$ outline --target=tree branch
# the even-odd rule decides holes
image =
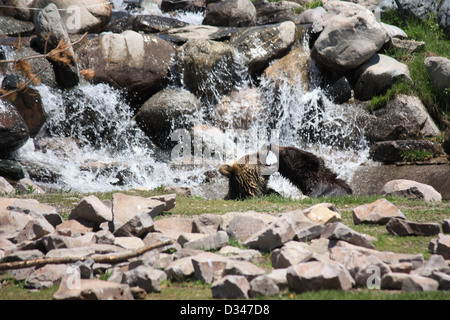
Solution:
[[[148,251],[162,247],[173,243],[173,240],[167,240],[165,241],[159,241],[155,243],[147,245],[141,248],[131,252],[121,253],[114,255],[106,255],[91,257],[72,257],[50,258],[46,258],[33,260],[9,262],[5,263],[0,263],[0,271],[2,271],[32,267],[41,267],[48,264],[65,264],[74,263],[78,261],[84,261],[90,258],[94,260],[95,263],[116,263],[126,261],[130,259],[141,255]]]

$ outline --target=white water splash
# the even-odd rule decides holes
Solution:
[[[32,139],[14,155],[23,163],[44,169],[49,178],[44,180],[47,187],[80,192],[96,192],[140,188],[144,187],[152,189],[161,186],[189,186],[194,195],[205,197],[223,197],[214,184],[221,179],[217,171],[218,163],[205,161],[198,165],[190,163],[182,166],[174,165],[170,158],[170,152],[161,152],[139,129],[133,119],[133,113],[118,91],[104,84],[83,84],[68,92],[51,89],[44,85],[38,86],[48,117],[47,125],[42,134],[46,133],[50,138]],[[276,130],[278,137],[278,144],[298,147],[322,157],[328,167],[349,183],[356,168],[368,159],[368,148],[356,120],[362,110],[352,105],[337,105],[330,101],[322,90],[314,86],[315,79],[319,77],[315,70],[310,91],[306,89],[300,78],[290,82],[282,79],[272,80],[262,77],[257,87],[242,67],[237,67],[241,82],[236,85],[237,91],[255,90],[259,98],[259,114],[247,129],[265,132]],[[267,136],[262,135],[243,148],[237,147],[242,131],[232,131],[233,126],[214,118],[214,112],[204,112],[216,108],[207,104],[203,110],[195,115],[196,125],[214,129],[209,133],[213,139],[203,141],[204,147],[217,148],[217,139],[227,128],[227,145],[236,143],[236,157],[256,151],[267,142]],[[299,196],[300,192],[279,174],[275,174],[268,185],[285,196]],[[254,110],[251,104],[243,108],[238,102],[236,111],[232,105],[232,119],[240,118],[247,119],[249,114]],[[211,74],[210,85],[221,81]],[[207,192],[204,187],[213,175],[212,181]],[[217,93],[216,102],[223,98]],[[221,161],[229,160],[222,156]]]

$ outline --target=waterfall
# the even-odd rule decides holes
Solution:
[[[257,81],[253,80],[242,65],[237,66],[240,81],[234,87],[235,92],[250,92],[245,98],[237,103],[231,101],[228,106],[232,114],[220,114],[217,107],[208,102],[204,103],[202,111],[195,115],[196,128],[204,128],[203,139],[197,149],[202,152],[213,150],[213,161],[193,162],[180,165],[175,164],[170,150],[163,151],[156,147],[134,122],[132,108],[126,103],[119,91],[105,84],[81,84],[66,93],[41,85],[35,87],[41,95],[48,120],[40,135],[15,152],[14,157],[26,167],[40,168],[39,182],[50,188],[76,192],[97,192],[141,188],[153,189],[162,186],[189,186],[194,195],[211,198],[224,196],[218,185],[226,188],[225,179],[218,174],[218,165],[235,157],[257,150],[271,138],[280,145],[294,146],[313,153],[323,158],[326,164],[342,178],[350,182],[356,168],[368,160],[368,146],[357,120],[363,109],[353,104],[340,105],[333,103],[319,86],[320,74],[311,62],[309,83],[306,87],[303,78],[288,81],[282,78],[276,79],[263,76]],[[274,173],[269,185],[285,196],[296,196],[301,193],[285,179]],[[237,130],[234,122],[238,119],[245,121],[244,129]],[[212,73],[208,80],[212,86],[219,81]],[[222,152],[224,147],[233,150],[231,158]],[[182,83],[174,82],[169,85],[183,87]],[[255,97],[258,106],[256,109],[251,97]],[[247,135],[248,141],[242,141],[243,132]],[[215,100],[220,101],[225,97],[218,95]],[[239,64],[239,56],[235,60]]]

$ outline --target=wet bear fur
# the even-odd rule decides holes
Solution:
[[[229,188],[228,193],[225,199],[242,199],[250,197],[259,197],[276,192],[268,187],[269,178],[271,174],[277,171],[299,189],[303,194],[311,197],[330,196],[343,196],[352,194],[352,191],[345,181],[338,179],[336,174],[327,167],[322,159],[309,152],[293,147],[285,147],[273,145],[271,150],[277,155],[278,162],[274,165],[270,166],[266,165],[266,158],[269,148],[265,147],[257,153],[244,156],[230,165],[221,165],[218,171],[229,179]]]

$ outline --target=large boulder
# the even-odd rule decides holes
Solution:
[[[257,18],[256,21],[257,25],[265,25],[278,23],[288,21],[292,21],[296,23],[296,24],[301,23],[299,19],[301,17],[293,11],[296,9],[302,8],[300,4],[292,1],[286,1],[270,2],[267,0],[262,0],[254,2],[257,14],[256,13]]]
[[[0,154],[7,154],[20,148],[28,141],[29,137],[29,130],[25,124],[24,120],[16,108],[16,107],[6,100],[0,99]]]
[[[433,84],[440,91],[444,91],[450,87],[450,59],[443,57],[437,57],[431,56],[433,57],[427,57],[424,61],[425,66]],[[450,102],[450,98],[448,98],[449,103]]]
[[[344,72],[354,70],[372,57],[377,52],[382,48],[389,38],[385,30],[370,11],[359,5],[351,3],[338,1],[329,1],[323,6],[328,12],[321,16],[313,25],[314,33],[320,33],[312,48],[311,55],[319,64],[339,72]]]
[[[35,3],[35,7],[40,8],[44,8],[50,3],[54,3],[60,12],[63,23],[70,34],[81,34],[86,32],[93,33],[100,33],[110,20],[112,8],[108,0],[92,0],[88,1],[78,0],[37,0]]]
[[[124,90],[129,93],[131,98],[136,97],[140,101],[145,101],[162,87],[167,77],[169,69],[169,64],[175,51],[171,44],[153,35],[142,35],[133,31],[126,31],[120,34],[106,34],[86,40],[79,46],[77,51],[78,57],[78,66],[82,69],[92,69],[95,73],[92,81],[95,83],[106,83],[117,89]]]
[[[444,200],[450,200],[450,181],[448,178],[450,175],[450,166],[446,165],[420,165],[408,166],[386,165],[380,166],[360,166],[355,172],[351,184],[354,194],[365,195],[382,195],[383,186],[390,181],[396,179],[403,179],[412,180],[432,186],[435,190],[439,192]]]
[[[249,0],[226,0],[208,5],[203,22],[206,25],[240,27],[246,27],[255,25],[257,13],[253,3]]]
[[[434,141],[428,140],[420,141],[422,140],[398,140],[396,141],[384,141],[375,143],[370,149],[369,153],[371,158],[376,161],[382,162],[384,164],[393,164],[399,162],[403,162],[407,160],[409,156],[414,152],[418,152],[424,155],[429,155],[433,157],[440,155],[442,153],[442,149],[440,145]]]
[[[38,133],[46,121],[47,115],[43,107],[43,106],[40,94],[38,91],[29,87],[24,90],[20,91],[15,97],[13,103],[16,108],[19,112],[23,119],[28,129],[29,129],[30,137],[34,138]]]
[[[442,0],[440,4],[440,5],[437,18],[438,18],[438,22],[439,26],[443,29],[448,38],[450,38],[450,0]]]
[[[190,128],[195,119],[194,114],[201,110],[201,105],[197,98],[192,93],[183,89],[163,89],[145,102],[136,115],[136,121],[142,129],[154,142],[163,147],[167,145],[170,141],[170,136],[173,129],[186,128]]]
[[[418,18],[422,20],[428,19],[430,14],[436,14],[438,9],[439,4],[439,0],[399,0],[400,4],[405,12]],[[381,0],[378,5],[382,12],[396,10],[398,9],[396,2],[391,0]]]
[[[420,199],[429,202],[441,202],[442,198],[441,194],[435,190],[432,186],[425,184],[420,183],[412,180],[400,179],[390,181],[383,186],[383,194],[390,195],[396,195],[411,199]]]
[[[31,36],[34,31],[34,24],[30,22],[26,21],[22,21],[15,19],[12,17],[4,16],[0,16],[0,35],[3,36],[14,37],[18,37],[19,35],[24,36]]]
[[[430,116],[419,98],[414,96],[399,95],[394,99],[389,101],[385,107],[375,112],[373,116],[364,116],[366,121],[365,130],[365,135],[368,140],[374,142],[390,140],[395,140],[416,139],[424,137],[431,137],[439,135],[439,129]]]
[[[292,20],[278,24],[248,28],[247,28],[233,34],[230,40],[230,45],[235,48],[243,58],[243,62],[248,68],[250,72],[254,74],[263,71],[269,64],[273,60],[282,57],[291,47],[295,41],[296,27]]]
[[[60,13],[57,7],[54,3],[49,3],[46,7],[41,10],[35,19],[35,28],[37,36],[39,49],[44,52],[48,52],[57,47],[60,41],[65,41],[70,44],[69,36],[67,30],[64,25],[61,18]]]
[[[3,6],[0,9],[0,15],[5,16],[10,16],[16,19],[24,21],[32,21],[33,17],[33,9],[35,0],[3,0],[2,2]]]
[[[398,79],[402,78],[412,83],[412,80],[407,65],[399,62],[393,58],[380,54],[375,54],[355,71],[357,79],[354,90],[354,94],[356,99],[364,101],[369,100],[376,95],[381,93],[385,90],[394,82]]]
[[[231,91],[235,83],[236,75],[235,59],[232,47],[222,42],[207,40],[190,40],[176,50],[176,63],[175,68],[185,86],[199,97],[209,101],[215,101],[218,97]]]

